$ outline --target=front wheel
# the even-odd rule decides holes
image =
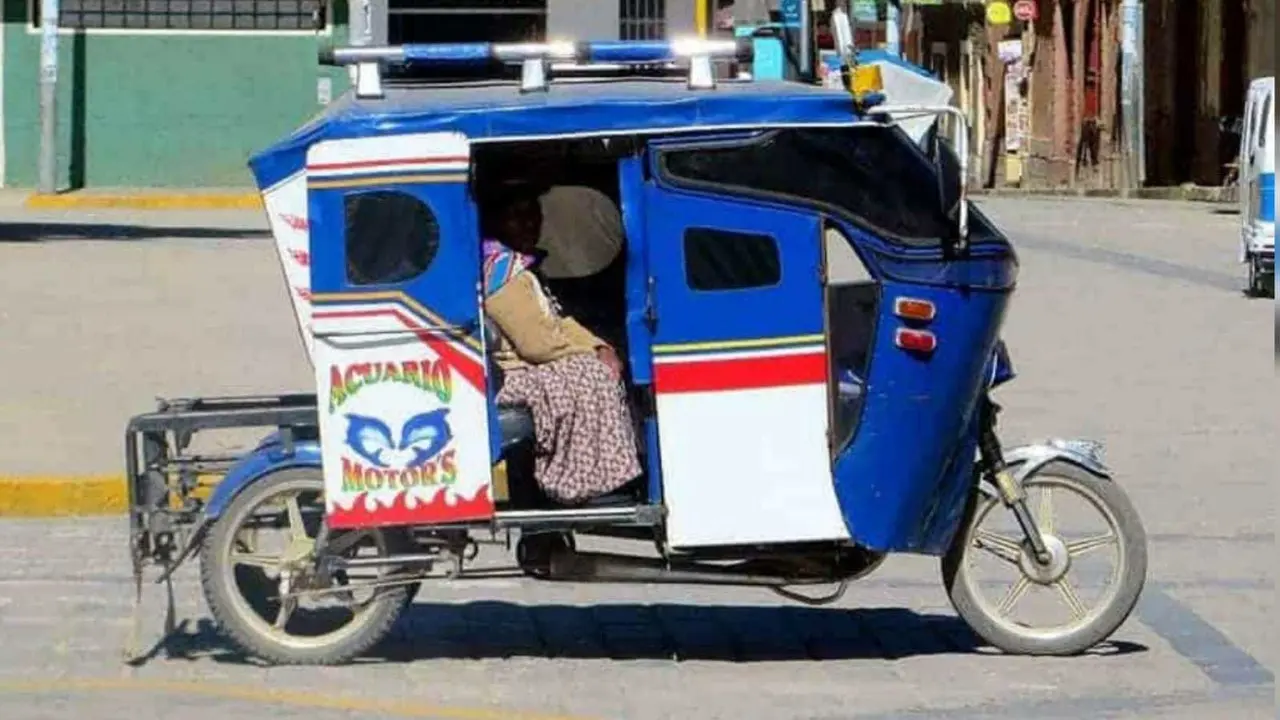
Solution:
[[[1004,652],[1026,655],[1076,655],[1109,638],[1131,614],[1145,584],[1147,561],[1146,532],[1129,498],[1118,485],[1067,463],[1056,461],[1022,482],[1037,525],[1052,558],[1046,565],[1037,561],[1011,513],[992,513],[1003,506],[996,495],[980,494],[970,523],[961,529],[942,563],[943,580],[954,609],[982,639]],[[1072,532],[1061,511],[1064,500],[1078,499],[1084,515],[1100,517],[1105,528]],[[1007,516],[1011,530],[991,527],[997,516]],[[983,576],[982,560],[999,570],[991,580]],[[1110,572],[1091,567],[1092,561],[1110,561]]]

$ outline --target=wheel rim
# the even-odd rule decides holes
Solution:
[[[1008,632],[1039,640],[1054,640],[1066,637],[1085,629],[1112,605],[1121,589],[1121,580],[1127,571],[1126,556],[1127,541],[1120,529],[1119,521],[1103,499],[1090,489],[1068,479],[1047,475],[1033,478],[1025,483],[1029,506],[1052,557],[1047,566],[1037,563],[1010,513],[1004,513],[1014,530],[991,530],[983,527],[994,509],[1004,507],[995,497],[985,497],[974,515],[963,561],[966,566],[962,581],[985,615]],[[1083,500],[1083,507],[1102,519],[1105,529],[1067,534],[1057,510],[1064,496],[1072,495]],[[1044,624],[1020,620],[1018,612],[1031,603],[1027,598],[1038,594],[1043,615],[1051,617],[1067,617],[1067,621]],[[1078,580],[1082,574],[1088,579],[1094,577],[1104,582],[1104,588],[1092,603],[1083,599]],[[1004,581],[983,582],[975,567],[978,560],[991,560],[993,566],[1004,569]],[[1076,573],[1086,561],[1114,559],[1114,567],[1108,573]],[[994,600],[987,589],[995,589]]]
[[[297,650],[322,649],[358,633],[371,618],[376,594],[372,587],[362,593],[353,573],[324,574],[315,572],[315,539],[324,519],[323,487],[319,481],[302,479],[281,485],[231,519],[234,526],[220,552],[222,580],[234,609],[255,632],[275,643]],[[373,554],[384,557],[389,553],[384,536],[375,530],[330,535],[326,553],[348,557]],[[340,585],[353,588],[349,591],[303,595],[281,601],[282,590],[336,590]],[[279,548],[267,548],[265,532],[284,530]],[[370,572],[374,581],[384,573]]]

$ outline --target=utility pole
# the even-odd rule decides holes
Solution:
[[[58,21],[59,5],[58,0],[44,0],[41,4],[41,29],[40,74],[39,78],[40,92],[39,110],[41,131],[38,167],[38,193],[50,194],[56,191],[57,173],[56,163],[57,153],[57,121],[56,106],[58,63]]]
[[[1121,92],[1121,101],[1125,140],[1127,185],[1131,188],[1143,187],[1146,178],[1144,118],[1145,106],[1145,90],[1144,86],[1145,64],[1143,48],[1143,8],[1141,0],[1123,0],[1121,8],[1121,51],[1122,55]]]

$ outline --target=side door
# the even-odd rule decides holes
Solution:
[[[653,379],[664,500],[668,511],[668,541],[673,548],[848,538],[833,486],[828,440],[828,383],[823,306],[821,224],[817,214],[663,187],[654,172],[646,185],[644,209],[649,256]]]
[[[307,158],[307,185],[311,232],[312,325],[328,524],[334,527],[354,528],[485,519],[493,514],[488,388],[480,319],[478,230],[468,187],[470,156],[467,138],[454,133],[429,133],[322,141],[310,148]]]

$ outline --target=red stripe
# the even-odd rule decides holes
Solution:
[[[468,162],[469,158],[465,156],[450,157],[414,158],[386,160],[374,160],[316,164],[308,165],[306,169],[319,171],[366,168],[384,166],[396,166],[426,164],[444,164]]]
[[[387,309],[340,311],[324,311],[314,314],[312,318],[319,319],[368,318],[379,316],[393,316],[415,333],[418,338],[458,371],[467,382],[481,392],[485,392],[485,372],[483,364],[456,349],[451,342],[442,338],[439,332],[423,328],[413,320],[402,313],[398,309],[386,308]]]
[[[684,362],[660,363],[655,366],[655,388],[658,393],[725,391],[818,384],[827,382],[827,363],[825,353],[819,352],[777,356],[765,356]]]

